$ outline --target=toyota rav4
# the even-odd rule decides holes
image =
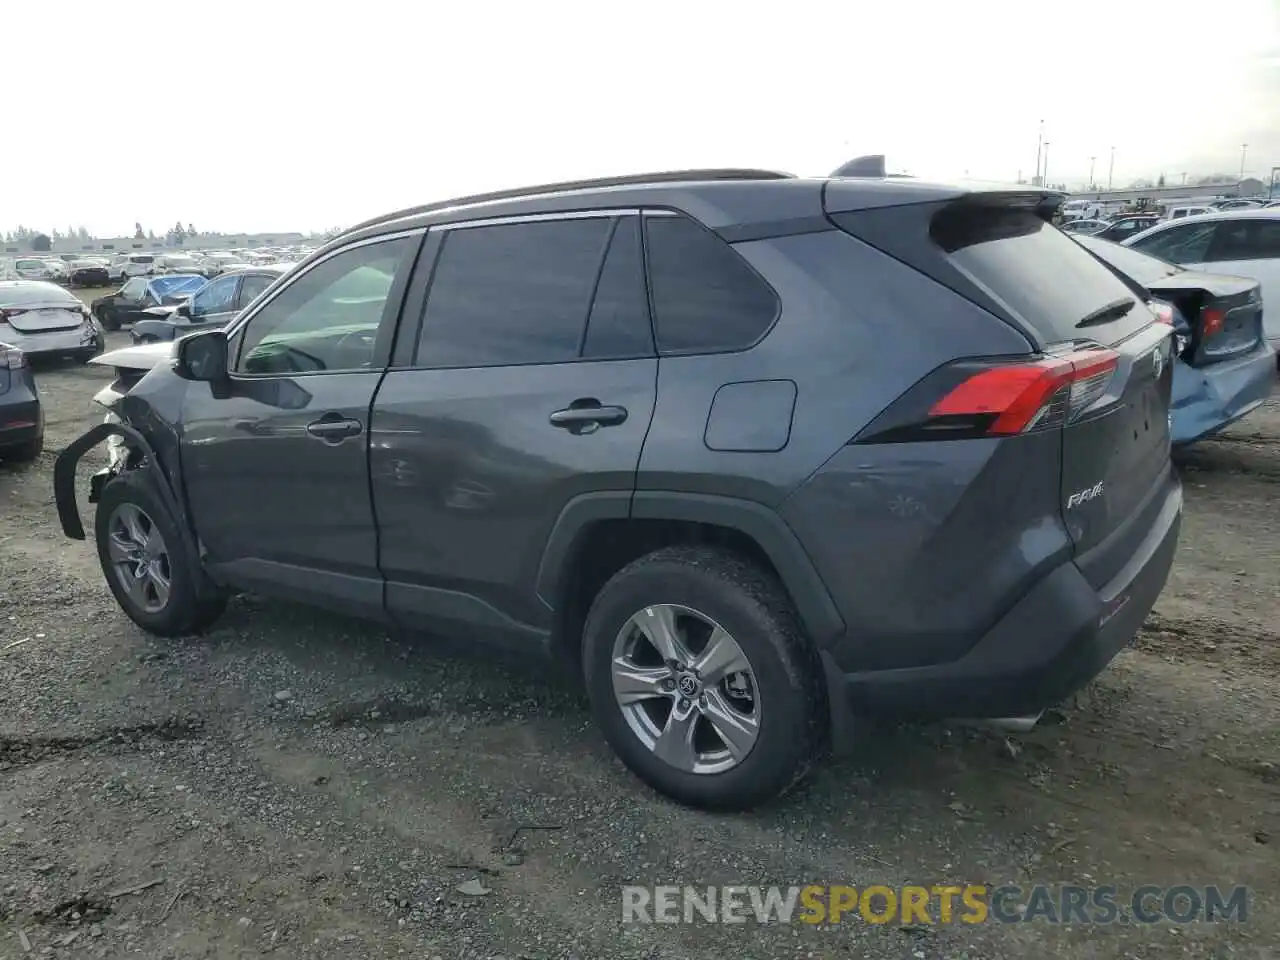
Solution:
[[[1093,678],[1133,636],[1167,580],[1179,529],[1182,492],[1169,460],[1170,332],[1137,292],[1049,222],[1062,197],[1032,188],[971,188],[874,175],[808,179],[747,169],[625,177],[514,190],[405,210],[351,228],[275,283],[226,327],[131,352],[111,396],[112,416],[61,453],[55,469],[55,496],[66,535],[80,539],[75,462],[110,435],[112,464],[90,482],[100,565],[122,610],[147,632],[169,636],[204,630],[217,619],[231,590],[257,591],[383,622],[562,655],[581,671],[599,728],[626,764],[652,786],[686,803],[715,808],[747,807],[794,784],[820,748],[856,741],[861,716],[990,718],[1022,723]]]

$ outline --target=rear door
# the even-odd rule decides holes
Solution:
[[[634,213],[598,213],[459,224],[432,230],[424,260],[435,249],[434,268],[418,270],[406,310],[405,332],[397,341],[395,362],[379,391],[373,412],[370,463],[388,611],[406,623],[487,630],[499,641],[529,642],[548,625],[549,609],[536,597],[536,572],[552,528],[568,502],[581,494],[622,493],[623,515],[654,407],[657,372],[644,286],[638,218]],[[416,335],[408,317],[410,310],[422,318]]]
[[[1061,512],[1077,550],[1077,561],[1095,588],[1112,579],[1150,525],[1141,521],[1148,507],[1159,508],[1159,492],[1170,476],[1171,329],[1158,323],[1136,292],[1075,242],[1029,210],[991,208],[966,211],[960,207],[935,219],[934,234],[955,267],[991,294],[1032,331],[1047,355],[1067,360],[1088,375],[1074,383],[1063,400],[1068,407],[1062,450]]]

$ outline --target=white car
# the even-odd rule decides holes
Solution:
[[[122,283],[133,277],[153,275],[156,271],[155,256],[151,254],[136,253],[118,255],[111,267],[111,277]]]
[[[1275,347],[1280,347],[1280,208],[1249,208],[1223,211],[1161,223],[1123,241],[1124,245],[1193,270],[1232,275],[1254,279],[1262,284],[1263,303],[1276,305],[1263,312],[1265,337]]]
[[[1168,207],[1165,216],[1165,220],[1173,220],[1182,219],[1189,216],[1199,216],[1216,212],[1214,208],[1201,204],[1193,205],[1180,205]]]
[[[24,257],[13,260],[13,272],[18,279],[35,281],[42,280],[52,281],[59,278],[59,272],[56,266],[57,262],[51,259],[31,257]],[[65,268],[60,272],[65,275]]]
[[[105,342],[103,332],[81,300],[60,286],[44,281],[0,281],[0,341],[30,356],[57,354],[69,354],[84,362],[102,352]]]
[[[188,254],[162,254],[154,258],[154,274],[206,274],[202,259]]]

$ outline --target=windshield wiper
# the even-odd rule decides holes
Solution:
[[[1076,324],[1076,328],[1081,328],[1117,320],[1128,314],[1134,307],[1136,300],[1130,298],[1118,300],[1088,314]]]

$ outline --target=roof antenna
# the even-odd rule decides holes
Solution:
[[[887,176],[884,155],[868,155],[855,158],[838,167],[830,176],[838,178],[858,177],[871,178],[883,178]]]

